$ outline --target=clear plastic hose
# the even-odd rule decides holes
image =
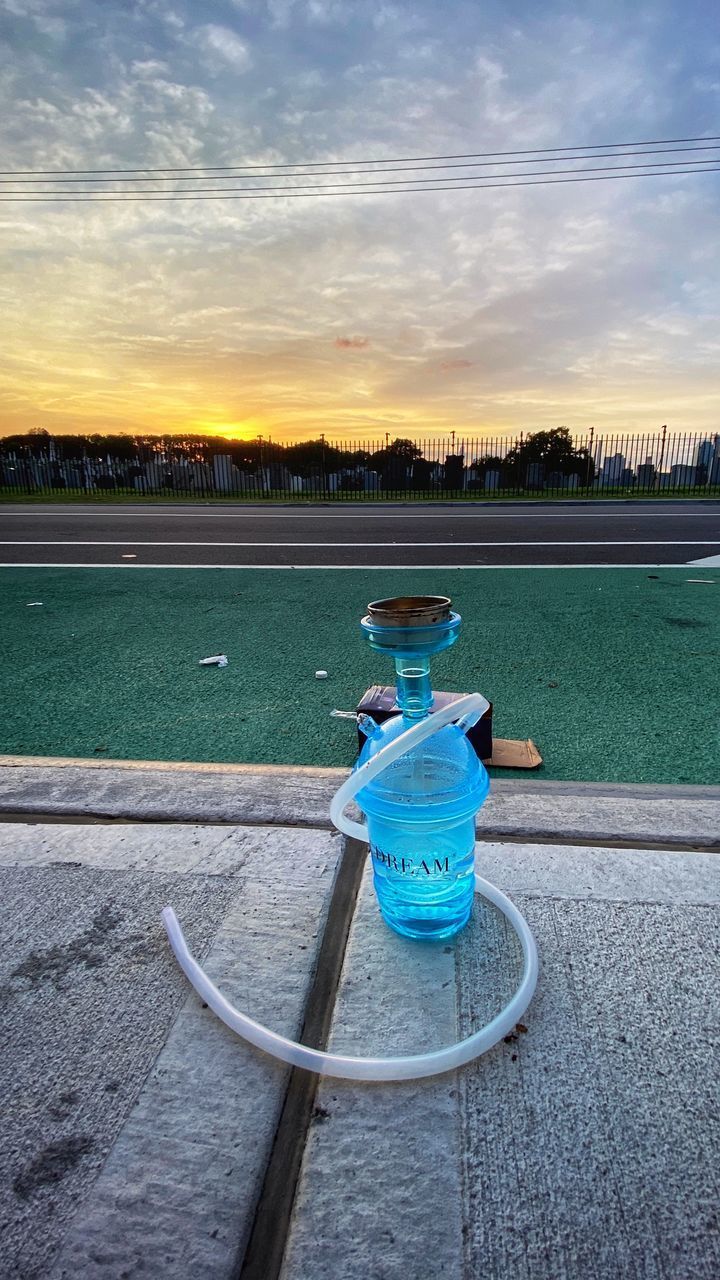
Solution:
[[[199,995],[227,1026],[255,1046],[286,1063],[332,1077],[369,1081],[407,1080],[432,1076],[464,1065],[490,1049],[512,1030],[527,1009],[535,990],[538,973],[538,958],[534,939],[525,919],[508,897],[489,882],[475,875],[475,891],[498,908],[513,927],[521,944],[524,960],[523,976],[515,993],[503,1010],[479,1031],[454,1045],[423,1054],[378,1058],[347,1056],[312,1049],[266,1028],[232,1006],[211,981],[189,951],[177,918],[171,907],[164,908],[162,916],[171,946],[180,966]],[[400,735],[372,759],[353,772],[335,795],[331,804],[331,818],[340,830],[363,841],[367,839],[367,828],[344,817],[343,810],[362,788],[400,756],[415,747],[450,722],[460,719],[469,724],[481,716],[488,704],[481,694],[470,694],[442,709]]]
[[[333,824],[345,834],[363,841],[367,841],[367,828],[345,816],[344,810],[360,791],[398,758],[418,746],[452,721],[463,721],[463,731],[475,724],[489,707],[489,703],[479,692],[464,696],[436,712],[414,725],[384,747],[372,758],[354,770],[334,795],[330,807],[330,814]]]

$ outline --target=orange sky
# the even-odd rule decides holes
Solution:
[[[720,425],[718,174],[700,174],[548,186],[209,202],[39,203],[17,200],[0,204],[0,296],[4,325],[0,364],[0,435],[41,427],[53,433],[206,431],[247,437],[376,439],[385,436],[498,435],[562,425],[596,432],[715,431]],[[370,17],[349,0],[283,0],[223,6],[224,21],[212,21],[188,0],[128,6],[117,0],[35,0],[4,7],[11,56],[0,89],[6,137],[0,156],[3,171],[218,165],[346,162],[357,157],[451,156],[632,138],[684,137],[716,118],[717,54],[694,0],[682,4],[682,46],[663,6],[599,6],[582,17],[564,0],[513,10],[455,0],[451,24],[431,0],[375,6]]]
[[[470,200],[438,194],[414,210],[400,196],[356,209],[352,203],[267,207],[262,218],[189,205],[182,227],[163,210],[84,205],[5,215],[5,238],[15,247],[3,285],[11,328],[4,342],[0,429],[4,435],[40,426],[53,433],[105,431],[206,431],[239,436],[375,438],[386,433],[419,437],[457,430],[464,435],[494,435],[564,425],[580,431],[654,431],[665,421],[675,429],[712,430],[718,427],[717,341],[701,309],[671,302],[657,282],[655,306],[632,294],[621,276],[663,275],[658,261],[638,263],[639,237],[626,239],[621,261],[606,266],[606,252],[626,211],[575,208],[558,219],[554,191],[542,191],[543,231],[528,221],[529,193],[512,193],[512,208],[477,209]],[[687,193],[670,192],[663,210],[647,207],[657,225],[652,255],[660,254],[659,238],[688,215]],[[454,227],[439,243],[430,234],[433,199]],[[191,245],[182,242],[189,222],[194,234]],[[486,236],[498,242],[488,261]]]

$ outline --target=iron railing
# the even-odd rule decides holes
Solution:
[[[323,438],[301,444],[281,445],[269,440],[184,442],[177,439],[154,443],[129,441],[121,456],[100,452],[97,443],[69,450],[61,437],[24,437],[30,443],[0,442],[0,495],[6,499],[35,496],[155,499],[172,497],[242,501],[371,501],[394,500],[664,496],[717,496],[720,492],[720,434],[673,433],[664,428],[658,433],[639,436],[572,436],[559,446],[543,432],[500,439],[462,437],[457,433],[427,441],[332,442]]]

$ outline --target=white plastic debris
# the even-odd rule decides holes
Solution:
[[[224,667],[228,665],[228,657],[223,654],[206,657],[206,658],[199,660],[199,665],[215,665],[219,667]]]
[[[350,719],[357,722],[357,713],[353,711],[347,711],[334,709],[329,712],[331,717]]]
[[[34,602],[28,602],[26,606],[27,607],[42,607],[44,602],[40,602],[36,601]]]
[[[315,678],[319,680],[323,680],[328,678],[328,671],[320,669],[315,672]]]

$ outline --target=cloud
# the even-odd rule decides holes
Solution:
[[[329,25],[335,23],[342,23],[348,20],[352,15],[352,7],[343,0],[306,0],[305,11],[308,22],[323,25]]]
[[[272,26],[276,28],[287,28],[295,17],[311,25],[326,26],[347,22],[354,16],[352,4],[342,0],[267,0],[267,9],[272,21]]]
[[[169,71],[168,63],[157,59],[148,59],[146,60],[136,60],[131,63],[130,72],[140,78],[148,77],[152,78],[159,75],[166,75]]]
[[[379,30],[385,27],[391,27],[403,26],[408,22],[410,28],[416,26],[418,20],[416,15],[408,13],[395,4],[381,3],[374,7],[371,19],[373,26]]]
[[[47,0],[0,0],[0,9],[13,16],[30,21],[39,33],[52,39],[64,40],[67,30],[67,24],[62,17],[47,13]]]
[[[297,4],[297,0],[267,0],[267,9],[274,27],[283,28],[289,25],[292,14]]]
[[[229,28],[213,24],[208,24],[195,29],[193,33],[193,38],[205,52],[211,55],[217,55],[222,61],[230,64],[237,71],[243,72],[248,70],[251,64],[251,55],[245,42],[233,31]]]
[[[294,199],[1,205],[3,314],[13,319],[4,360],[13,362],[13,384],[2,389],[18,425],[46,421],[65,430],[112,420],[130,428],[233,422],[253,414],[258,430],[298,433],[374,431],[390,422],[401,434],[603,422],[619,430],[676,420],[679,429],[717,422],[720,244],[717,235],[718,175],[573,185]],[[460,2],[444,25],[432,0],[379,0],[374,9],[350,0],[235,0],[202,6],[176,0],[2,0],[12,54],[0,68],[4,169],[270,165],[406,155],[447,155],[697,133],[718,74],[710,41],[689,23],[679,47],[660,19],[626,13],[616,0],[612,21],[576,17],[568,0],[550,0],[513,25],[496,7]],[[37,25],[49,14],[67,26],[66,43],[49,41]]]

